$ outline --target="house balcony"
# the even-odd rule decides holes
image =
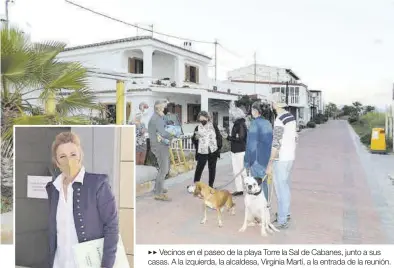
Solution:
[[[127,89],[132,89],[130,90],[136,89],[153,88],[183,88],[202,89],[206,89],[207,86],[202,84],[189,82],[190,81],[184,81],[178,82],[170,77],[146,77],[143,75],[133,75],[127,79],[126,85]]]
[[[302,106],[301,102],[300,101],[300,96],[296,94],[289,94],[288,97],[288,105],[293,106]],[[286,103],[286,95],[281,93],[274,93],[273,96],[272,100],[278,103]]]

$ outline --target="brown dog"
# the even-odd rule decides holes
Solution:
[[[229,212],[230,210],[232,215],[236,214],[235,213],[235,204],[232,199],[232,196],[229,191],[225,190],[216,190],[210,187],[206,184],[202,182],[197,182],[195,185],[194,196],[200,196],[204,201],[203,205],[204,207],[204,216],[202,220],[201,219],[201,224],[205,224],[207,220],[207,206],[216,209],[217,213],[218,221],[218,226],[221,227],[223,226],[222,219],[222,212],[225,206]]]

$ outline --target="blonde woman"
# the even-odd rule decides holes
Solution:
[[[108,181],[107,175],[90,173],[86,171],[83,165],[83,154],[79,137],[71,132],[64,132],[57,135],[52,146],[52,159],[54,164],[59,168],[62,173],[53,181],[47,184],[46,189],[48,195],[49,205],[49,268],[77,268],[73,254],[73,246],[79,243],[97,239],[104,238],[104,246],[101,266],[104,268],[111,268],[114,266],[119,236],[118,213],[115,199]]]

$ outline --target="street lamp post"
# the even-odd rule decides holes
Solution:
[[[286,85],[286,90],[285,95],[286,93],[285,98],[286,106],[288,106],[289,91],[288,82],[287,80]]]

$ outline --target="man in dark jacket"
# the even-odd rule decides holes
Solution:
[[[247,129],[245,117],[246,117],[245,113],[239,108],[235,107],[231,107],[229,112],[231,121],[233,122],[233,125],[231,133],[227,138],[231,143],[231,152],[233,171],[234,176],[238,176],[235,179],[235,191],[233,192],[233,196],[243,195],[243,177],[246,177],[246,171],[243,166],[246,147]]]

